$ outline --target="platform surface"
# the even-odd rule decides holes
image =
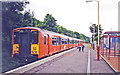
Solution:
[[[90,73],[114,73],[114,72],[106,62],[101,58],[100,57],[100,61],[97,61],[97,52],[93,50],[90,49],[89,45],[90,44],[85,44],[85,48],[83,52],[79,52],[77,48],[76,48],[72,51],[68,53],[54,59],[50,61],[36,67],[31,69],[31,70],[26,71],[25,73],[87,73],[88,63],[88,51],[90,50]]]

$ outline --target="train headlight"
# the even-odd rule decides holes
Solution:
[[[36,54],[38,52],[36,51],[32,51],[32,53]]]
[[[34,51],[34,53],[37,53],[37,51]]]

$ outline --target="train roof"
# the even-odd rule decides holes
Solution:
[[[34,29],[39,31],[43,33],[45,33],[51,35],[55,35],[60,36],[66,38],[77,40],[83,41],[83,40],[71,37],[57,33],[50,31],[42,29],[35,27],[22,27],[20,28],[15,28],[18,29]]]
[[[120,31],[108,31],[103,34],[120,34]]]

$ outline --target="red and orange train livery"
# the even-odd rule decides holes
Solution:
[[[28,58],[26,57],[31,57],[38,56],[36,57],[40,58],[54,54],[58,52],[62,51],[78,46],[78,43],[83,43],[83,40],[78,39],[70,37],[60,34],[53,32],[38,28],[34,27],[25,27],[21,28],[17,28],[12,31],[12,57],[19,56],[19,57],[23,57]]]

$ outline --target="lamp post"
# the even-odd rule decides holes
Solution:
[[[100,53],[99,40],[99,0],[88,0],[85,2],[90,2],[97,1],[98,3],[98,45],[97,50],[98,48],[97,55],[97,60],[100,60]]]

